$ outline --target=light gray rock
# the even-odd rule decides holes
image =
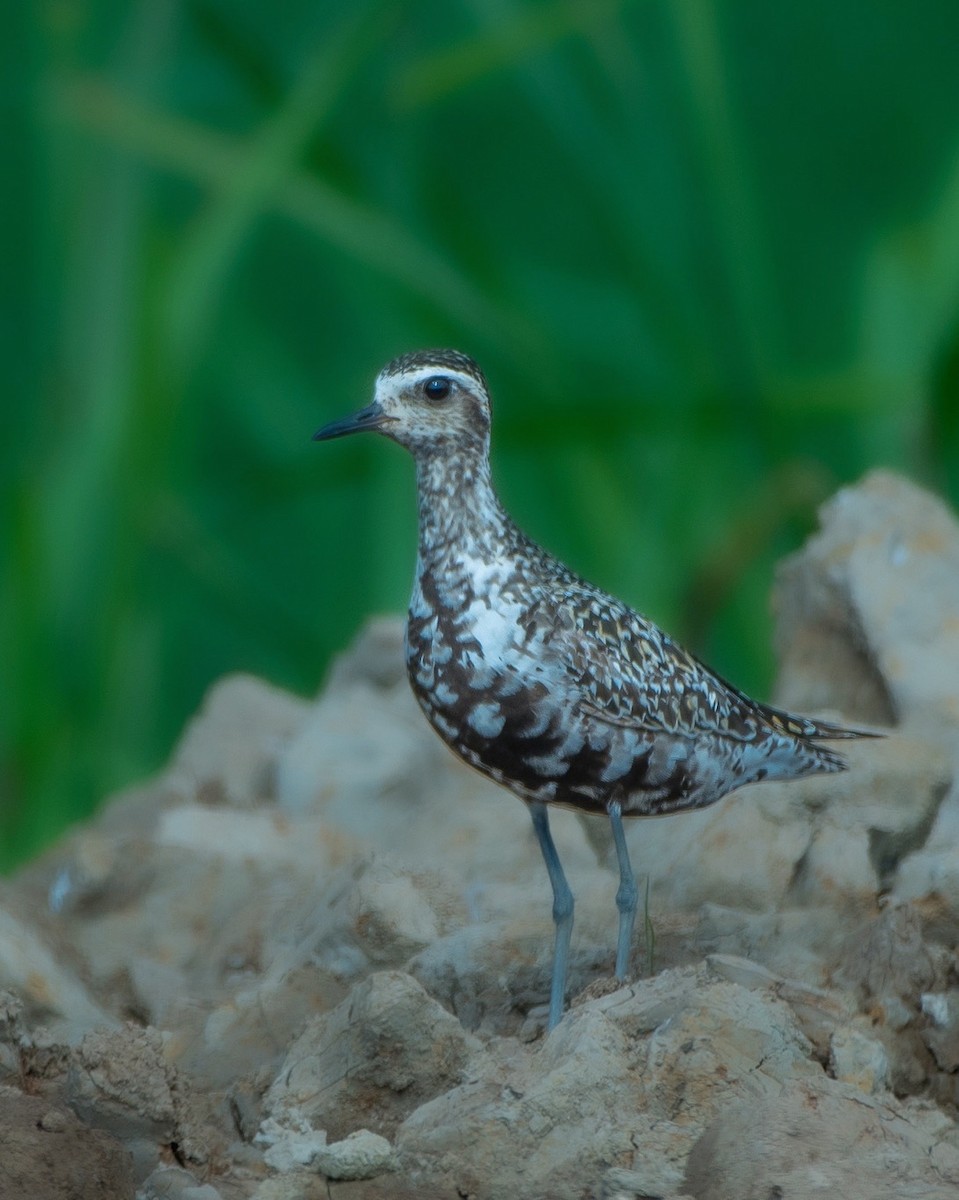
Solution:
[[[334,985],[316,958],[316,944],[333,934],[323,893],[334,868],[318,828],[295,829],[265,814],[181,805],[167,808],[159,819],[151,855],[153,882],[137,904],[66,917],[75,944],[86,957],[94,984],[116,996],[118,979],[127,983],[130,1003],[146,1017],[176,1026],[185,1025],[193,1036],[212,1006],[243,1009],[242,994],[262,988],[278,999],[273,1008],[289,1003],[288,1027],[274,1030],[282,1047],[300,1022],[326,1000],[335,1003],[343,995],[344,985]],[[309,974],[309,983],[298,988],[295,975]],[[330,964],[330,970],[343,971],[341,957]],[[342,839],[335,839],[337,860],[342,856]],[[312,1002],[303,992],[315,993]]]
[[[290,1105],[283,1111],[282,1120],[271,1118],[265,1119],[255,1138],[257,1144],[265,1147],[264,1160],[272,1169],[283,1173],[312,1167],[319,1153],[326,1148],[327,1138],[325,1130],[315,1128],[305,1114],[294,1106]]]
[[[922,1033],[923,1039],[933,1054],[940,1069],[951,1073],[959,1070],[959,989],[952,988],[944,992],[924,993],[921,998],[922,1011],[929,1020],[929,1026]]]
[[[634,868],[642,878],[649,874],[653,909],[695,909],[706,902],[718,902],[735,909],[760,910],[784,902],[796,865],[806,852],[810,839],[809,818],[796,789],[805,790],[806,780],[790,785],[793,790],[771,784],[738,792],[709,808],[668,818],[637,820],[625,824]],[[749,871],[743,869],[743,847],[750,849]],[[607,863],[613,864],[612,847],[607,842]]]
[[[23,1002],[11,992],[0,992],[0,1085],[20,1082],[22,1070],[22,1050],[26,1033],[23,1021]]]
[[[416,1179],[428,1194],[455,1194],[459,1190],[480,1198],[552,1196],[559,1200],[581,1195],[599,1181],[607,1165],[631,1156],[636,1123],[612,1118],[617,1105],[631,1114],[637,1113],[637,1064],[623,1032],[609,1016],[591,1007],[571,1013],[537,1053],[521,1048],[502,1048],[478,1073],[453,1090],[415,1110],[397,1133],[398,1172],[406,1179]],[[638,1116],[638,1124],[648,1133],[646,1118]]]
[[[235,984],[215,1007],[180,1011],[177,1024],[191,1035],[178,1040],[171,1053],[179,1068],[226,1087],[238,1071],[276,1069],[291,1040],[309,1019],[338,1005],[354,981],[370,973],[376,965],[405,963],[412,952],[436,937],[442,917],[433,908],[433,901],[448,902],[448,891],[441,883],[408,875],[377,856],[367,856],[348,867],[332,870],[324,878],[310,879],[291,866],[283,872],[283,886],[252,895],[221,931],[222,951],[213,955],[214,961],[227,962],[232,948],[238,949],[237,967],[243,967],[245,946],[254,947],[251,961],[233,977]]]
[[[953,1143],[954,1125],[939,1113],[889,1102],[888,1096],[870,1098],[857,1089],[807,1080],[792,1083],[777,1094],[733,1099],[712,1122],[690,1153],[685,1184],[696,1200],[766,1200],[775,1195],[794,1200],[820,1200],[824,1195],[848,1200],[945,1200],[959,1189],[959,1153]]]
[[[870,1035],[862,1028],[850,1024],[836,1029],[831,1036],[829,1064],[832,1073],[837,1080],[854,1085],[867,1094],[875,1094],[888,1087],[890,1078],[889,1062],[882,1042]]]
[[[548,893],[538,884],[507,888],[516,901],[512,917],[464,926],[437,940],[411,959],[406,967],[427,992],[457,1016],[467,1029],[516,1035],[527,1015],[535,1015],[538,1029],[545,1027],[552,958],[553,934]],[[568,982],[570,995],[574,997],[599,975],[613,976],[615,909],[609,902],[616,885],[612,884],[606,894],[586,893],[577,909],[577,928],[572,941]]]
[[[364,1129],[354,1131],[343,1140],[327,1145],[319,1150],[314,1160],[315,1167],[330,1180],[361,1180],[370,1179],[383,1174],[391,1168],[393,1152],[391,1144],[386,1138]]]
[[[282,1061],[291,1039],[311,1017],[336,1006],[347,992],[348,986],[317,965],[308,963],[309,952],[307,948],[299,964],[285,970],[277,963],[264,978],[210,1009],[207,1005],[182,1006],[174,1015],[176,1032],[168,1048],[169,1057],[179,1070],[208,1086],[227,1088],[241,1075],[273,1075]]]
[[[687,1153],[704,1124],[736,1094],[778,1089],[785,1079],[822,1075],[786,1003],[774,997],[710,978],[707,971],[667,971],[653,979],[630,984],[571,1011],[546,1041],[530,1048],[504,1041],[473,1066],[469,1080],[413,1112],[397,1132],[398,1172],[419,1180],[429,1194],[455,1194],[457,1188],[482,1197],[578,1197],[598,1190],[611,1163],[642,1171],[644,1179],[664,1196],[679,1190]]]
[[[939,730],[947,742],[959,722],[959,522],[939,499],[890,471],[873,471],[857,484],[840,490],[820,511],[821,530],[778,569],[774,603],[777,618],[776,641],[781,664],[781,682],[776,699],[802,712],[832,708],[866,721],[907,726],[927,736]]]
[[[295,1170],[265,1180],[259,1184],[251,1196],[249,1200],[329,1200],[330,1192],[326,1181],[314,1172],[303,1170]]]
[[[279,762],[279,804],[292,814],[333,808],[338,822],[363,836],[365,811],[371,800],[400,796],[415,798],[442,761],[444,750],[426,725],[406,685],[385,689],[359,678],[335,690],[324,693],[312,708]],[[399,811],[390,824],[400,824],[403,813]]]
[[[837,921],[835,909],[823,904],[812,907],[792,907],[760,913],[731,909],[715,904],[706,904],[700,910],[698,924],[688,939],[697,954],[709,956],[716,954],[740,957],[759,963],[777,975],[820,988],[827,985],[833,964],[840,960],[849,939],[849,928]]]
[[[164,1058],[163,1039],[158,1031],[128,1025],[118,1029],[94,1031],[87,1035],[74,1052],[69,1073],[67,1095],[72,1108],[89,1124],[123,1138],[147,1138],[166,1143],[175,1140],[177,1128],[175,1089],[175,1073]]]
[[[112,907],[90,915],[72,914],[64,920],[78,950],[85,957],[94,986],[114,994],[132,959],[147,959],[184,974],[187,990],[206,991],[222,973],[222,964],[211,956],[213,940],[222,938],[224,929],[236,922],[236,913],[252,911],[252,895],[261,894],[270,871],[253,857],[242,863],[214,854],[202,843],[192,850],[155,840],[150,850],[151,884],[135,904]]]
[[[265,1102],[266,1112],[282,1123],[284,1114],[294,1111],[336,1141],[373,1122],[376,1129],[389,1133],[415,1105],[444,1091],[462,1079],[470,1058],[481,1046],[409,976],[397,971],[378,972],[356,986],[336,1009],[313,1019],[291,1047]]]
[[[925,935],[923,916],[916,904],[887,901],[875,916],[861,925],[847,939],[838,976],[846,985],[855,988],[862,1003],[884,997],[899,997],[917,1012],[920,993],[944,987],[953,962],[953,956],[943,947],[932,941]]]
[[[222,1200],[221,1194],[213,1185],[200,1183],[190,1172],[178,1167],[165,1166],[156,1169],[141,1184],[136,1194],[136,1200]]]
[[[818,1058],[825,1059],[831,1049],[835,1035],[855,1016],[857,1009],[852,999],[840,992],[813,987],[798,981],[782,978],[758,964],[743,958],[728,955],[712,954],[707,957],[707,965],[716,976],[751,990],[762,990],[786,1002],[790,1007],[801,1030],[813,1046]]]
[[[884,740],[854,743],[842,748],[851,768],[826,789],[813,788],[814,780],[809,780],[801,798],[810,806],[804,821],[810,833],[809,843],[789,887],[788,900],[797,904],[825,903],[871,913],[877,893],[889,889],[903,860],[927,841],[953,774],[951,758],[943,749],[926,739],[890,733]]]
[[[435,941],[440,936],[443,920],[431,904],[430,892],[443,896],[443,882],[422,877],[416,878],[375,857],[361,863],[327,892],[328,924],[339,931],[341,942],[350,941],[367,962],[379,965],[402,965],[414,954]],[[448,895],[447,908],[456,902]]]
[[[356,1129],[340,1141],[327,1142],[325,1129],[315,1129],[301,1111],[291,1108],[284,1111],[280,1122],[274,1117],[267,1117],[257,1133],[257,1144],[265,1147],[264,1162],[284,1175],[303,1175],[305,1169],[316,1171],[330,1180],[369,1180],[390,1170],[392,1162],[392,1147],[389,1141],[367,1129]]]
[[[599,1195],[601,1200],[684,1200],[671,1192],[668,1197],[658,1190],[655,1181],[651,1182],[644,1172],[622,1168],[610,1168],[603,1177]]]
[[[69,839],[64,859],[48,890],[47,899],[51,913],[63,913],[77,910],[84,906],[91,907],[102,901],[115,903],[119,893],[126,892],[129,897],[134,892],[133,888],[117,886],[120,881],[127,882],[126,861],[136,848],[130,839],[113,836],[101,830],[81,828]]]
[[[285,743],[298,731],[311,708],[308,703],[253,677],[242,675],[226,676],[211,688],[197,717],[191,721],[177,746],[167,773],[166,786],[186,798],[197,797],[207,802],[225,803],[235,808],[247,808],[272,798],[275,791],[275,769],[278,756]]]
[[[642,895],[629,982],[612,980],[618,878],[606,821],[557,810],[552,829],[577,900],[568,1013],[548,1038],[543,1031],[553,937],[550,890],[525,806],[456,762],[426,725],[404,681],[400,621],[376,621],[335,665],[321,697],[309,704],[242,677],[214,688],[164,774],[106,806],[95,819],[0,889],[0,977],[19,997],[0,1005],[0,1072],[50,1096],[44,1134],[55,1135],[62,1091],[91,1122],[114,1131],[134,1159],[134,1178],[187,1200],[219,1193],[226,1200],[400,1200],[598,1197],[790,1198],[953,1195],[958,1142],[955,927],[959,914],[959,791],[955,758],[955,523],[934,500],[896,479],[879,474],[842,493],[824,513],[824,528],[780,579],[781,703],[863,722],[901,720],[888,739],[847,745],[851,769],[843,775],[744,789],[708,811],[627,825]],[[174,1143],[193,1173],[171,1169],[168,1146]],[[939,1112],[896,1098],[905,1094],[937,1101]],[[118,1026],[132,1013],[157,1029]]]
[[[841,905],[864,912],[872,908],[878,890],[889,885],[903,860],[928,838],[954,771],[950,757],[941,748],[925,739],[891,734],[887,739],[843,746],[851,767],[845,774],[746,788],[707,809],[671,819],[636,821],[626,827],[635,868],[642,876],[648,869],[654,908],[693,908],[710,902],[741,910],[765,910],[792,905]],[[743,870],[743,854],[749,852],[749,870]]]
[[[168,1012],[177,1005],[188,992],[186,971],[181,968],[145,955],[135,954],[129,958],[127,968],[131,988],[139,1011],[146,1015],[149,1023],[155,1027],[165,1026]]]
[[[222,1200],[221,1194],[211,1183],[200,1183],[197,1178],[178,1166],[159,1166],[140,1185],[137,1191],[137,1200]]]
[[[953,926],[959,916],[959,857],[956,853],[956,847],[959,843],[959,784],[953,784],[939,809],[928,836],[923,845],[905,858],[898,869],[893,894],[900,900],[925,902],[926,907],[933,906],[940,909],[939,921],[947,926]]]
[[[58,963],[52,951],[38,932],[17,918],[6,908],[0,906],[0,988],[13,992],[23,1003],[26,1015],[33,1021],[42,1021],[54,1028],[64,1040],[77,1041],[87,1030],[117,1024],[116,1020],[94,1001],[80,981],[65,967]]]

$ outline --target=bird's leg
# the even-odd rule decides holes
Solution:
[[[546,866],[553,892],[553,902],[552,915],[555,926],[554,953],[547,1032],[551,1031],[559,1022],[563,1012],[568,962],[568,954],[574,914],[574,898],[564,873],[551,835],[546,804],[532,801],[529,805],[533,825]]]
[[[632,935],[638,899],[637,884],[631,867],[622,820],[622,812],[620,804],[614,801],[609,805],[608,810],[620,874],[620,884],[616,894],[616,905],[620,912],[615,972],[616,979],[626,979]]]

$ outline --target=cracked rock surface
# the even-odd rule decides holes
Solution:
[[[245,676],[218,682],[158,777],[111,800],[96,817],[0,888],[0,1197],[203,1200],[402,1200],[406,1198],[786,1200],[946,1200],[959,1194],[959,524],[937,499],[897,476],[877,471],[824,506],[820,531],[780,569],[775,592],[780,705],[885,729],[887,738],[848,746],[851,770],[841,775],[746,788],[706,811],[628,825],[632,857],[649,905],[637,924],[631,982],[612,981],[618,875],[604,822],[557,811],[552,830],[577,899],[567,1016],[548,1038],[543,1035],[552,944],[551,893],[524,805],[459,764],[428,729],[404,681],[399,620],[372,621],[311,703]]]

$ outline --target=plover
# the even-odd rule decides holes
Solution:
[[[406,447],[415,459],[418,497],[418,551],[406,633],[406,663],[413,692],[434,729],[461,759],[526,801],[552,887],[555,937],[548,1026],[552,1030],[562,1016],[574,901],[550,833],[548,805],[561,805],[608,816],[619,867],[616,977],[626,978],[638,893],[624,835],[622,817],[660,815],[703,808],[745,784],[843,770],[845,760],[818,741],[870,735],[763,706],[725,681],[638,612],[578,576],[523,534],[506,514],[492,486],[489,461],[491,410],[487,381],[475,361],[454,350],[431,350],[397,356],[378,373],[373,402],[350,417],[326,425],[313,436],[322,440],[373,430]]]

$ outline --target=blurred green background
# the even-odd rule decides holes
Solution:
[[[158,767],[213,679],[243,669],[307,694],[369,613],[404,609],[415,551],[412,470],[405,454],[376,438],[317,447],[309,439],[317,425],[367,403],[374,372],[396,352],[451,344],[479,358],[495,389],[494,465],[507,505],[529,531],[588,576],[650,613],[741,685],[768,693],[772,674],[768,593],[775,562],[813,528],[815,504],[874,464],[894,465],[959,500],[959,6],[952,0],[719,4],[708,0],[456,0],[253,3],[249,0],[38,0],[5,11],[4,104],[2,507],[0,866],[10,867],[114,789]]]

